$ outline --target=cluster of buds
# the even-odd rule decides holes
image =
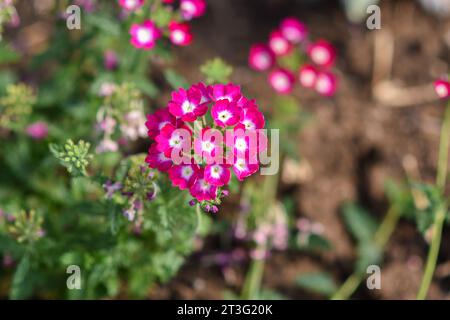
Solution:
[[[136,89],[134,85],[129,83],[125,83],[119,86],[111,83],[105,83],[101,86],[100,95],[104,97],[103,106],[99,108],[97,115],[96,128],[102,137],[96,149],[96,153],[113,152],[118,151],[120,143],[125,143],[128,141],[135,141],[140,138],[147,136],[147,130],[145,125],[144,102],[140,91]]]
[[[188,21],[194,18],[202,17],[206,11],[206,0],[180,0],[178,4],[173,0],[159,0],[151,3],[147,1],[150,5],[149,10],[153,13],[152,16],[156,16],[155,20],[146,19],[140,23],[133,23],[130,29],[131,44],[138,49],[150,50],[154,48],[158,40],[164,35],[175,45],[180,46],[187,46],[192,42],[193,36]],[[141,14],[146,4],[146,0],[119,0],[120,6],[129,14],[133,12]]]
[[[34,210],[28,211],[30,212],[22,211],[20,212],[9,227],[8,230],[12,236],[16,238],[18,242],[23,243],[34,243],[45,235],[45,231],[42,227],[43,221],[43,217],[35,212]]]
[[[0,0],[0,40],[1,42],[3,29],[5,25],[13,27],[17,27],[20,23],[20,18],[14,5],[14,0]]]
[[[444,99],[448,99],[450,95],[450,82],[447,80],[449,79],[439,79],[434,82],[434,87],[435,91],[439,98]]]
[[[50,144],[50,150],[54,156],[58,159],[63,166],[67,168],[68,172],[74,176],[86,176],[87,174],[86,169],[93,155],[89,154],[90,143],[81,140],[75,144],[72,140],[68,139],[62,148],[54,144]]]
[[[159,188],[155,182],[155,171],[147,167],[144,163],[145,155],[140,154],[131,156],[125,160],[126,164],[129,168],[123,181],[115,181],[117,182],[108,181],[103,184],[106,199],[111,199],[116,195],[126,199],[123,211],[123,215],[130,221],[134,223],[135,230],[140,230],[144,219],[143,217],[145,201],[152,201],[156,196]]]
[[[187,189],[195,200],[190,205],[199,202],[205,211],[217,212],[222,198],[229,193],[224,189],[230,181],[232,168],[237,179],[241,181],[258,171],[260,163],[259,158],[260,153],[267,150],[267,138],[263,129],[265,125],[265,119],[254,100],[249,100],[242,94],[239,86],[230,83],[226,85],[220,84],[210,86],[200,83],[192,86],[188,90],[182,89],[172,92],[172,98],[167,107],[159,109],[153,114],[149,115],[146,123],[148,130],[148,136],[156,142],[151,145],[146,161],[150,167],[168,173],[173,185],[182,190]]]
[[[336,50],[330,43],[324,40],[319,40],[315,42],[311,42],[308,38],[308,29],[302,22],[297,19],[292,17],[288,17],[283,20],[278,28],[271,33],[267,44],[259,43],[253,45],[250,50],[249,57],[249,63],[250,67],[257,71],[270,71],[268,78],[270,84],[275,91],[281,94],[288,94],[292,92],[296,78],[303,87],[313,89],[323,96],[333,96],[337,87],[337,80],[335,74],[330,70],[334,65],[336,58]],[[306,57],[310,61],[300,66],[296,63],[292,65],[291,60],[305,60]]]
[[[14,85],[10,85],[6,87],[6,95],[0,99],[0,127],[11,129],[17,129],[22,124],[26,123],[32,111],[32,108],[36,101],[36,97],[31,88],[24,84],[18,84]]]

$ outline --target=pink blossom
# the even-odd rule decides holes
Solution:
[[[233,170],[236,176],[239,181],[243,181],[244,179],[258,171],[259,167],[258,163],[254,164],[250,164],[248,160],[244,157],[237,157],[235,161],[233,166]]]
[[[119,0],[119,5],[123,8],[128,11],[133,11],[143,6],[144,2],[144,0]]]
[[[294,76],[290,71],[283,69],[277,69],[272,72],[269,76],[269,82],[273,89],[279,93],[282,94],[287,94],[291,92],[293,87],[294,81]]]
[[[250,67],[257,71],[264,71],[270,69],[274,64],[275,60],[274,53],[270,49],[270,48],[263,44],[256,44],[251,47],[249,55],[249,63]]]
[[[241,109],[237,107],[236,103],[225,100],[219,100],[212,106],[211,113],[214,120],[215,124],[221,127],[233,126],[237,124],[240,118]]]
[[[141,24],[133,24],[130,29],[131,41],[130,41],[133,46],[139,49],[144,49],[146,50],[153,49],[155,45],[157,40],[161,37],[161,32],[152,21],[148,20]]]
[[[450,95],[450,82],[449,82],[445,80],[436,80],[434,83],[434,87],[435,91],[439,97],[439,98],[443,99],[447,99]]]
[[[172,160],[164,155],[164,152],[159,151],[156,144],[152,144],[152,145],[149,149],[148,154],[145,160],[148,164],[150,168],[158,169],[159,170],[164,172],[169,170],[172,166]]]
[[[187,164],[183,165],[177,165],[170,168],[168,172],[170,180],[171,180],[173,185],[178,187],[182,190],[186,189],[190,187],[194,184],[197,179],[200,169],[197,165],[191,164]]]
[[[183,46],[185,46],[190,45],[193,39],[193,36],[191,32],[189,24],[185,23],[180,23],[173,21],[169,23],[169,29],[170,33],[169,37],[171,42],[176,45]]]
[[[302,66],[299,71],[299,81],[302,86],[306,88],[313,88],[315,87],[318,74],[316,68],[311,65],[306,65]]]
[[[199,172],[198,178],[194,184],[190,187],[190,194],[199,201],[203,201],[212,200],[216,199],[218,187],[213,185],[212,185],[205,180],[204,175],[204,169],[201,169]]]
[[[165,156],[170,158],[173,152],[180,152],[189,148],[188,143],[186,136],[190,133],[187,128],[177,128],[170,124],[166,124],[162,129],[159,135],[154,139],[157,143],[157,148],[159,152],[164,152]]]
[[[211,90],[212,98],[214,101],[223,100],[227,100],[230,102],[238,102],[241,98],[242,96],[240,86],[236,85],[234,85],[230,83],[225,85],[221,84],[217,84],[213,86]]]
[[[324,71],[318,74],[317,79],[315,84],[315,88],[318,93],[324,96],[333,96],[336,91],[337,87],[337,81],[336,77],[333,73]]]
[[[170,124],[174,126],[176,125],[176,120],[174,116],[170,113],[168,108],[166,107],[167,108],[162,108],[157,110],[156,112],[152,114],[147,116],[147,120],[145,124],[148,130],[148,136],[151,138],[156,138],[156,137],[165,125]]]
[[[229,183],[231,176],[231,175],[230,171],[227,166],[219,164],[212,164],[206,166],[204,172],[204,178],[209,184],[220,187],[225,185]]]
[[[46,138],[48,135],[48,126],[45,122],[41,121],[39,121],[29,125],[26,129],[26,131],[27,135],[36,140],[40,140]]]
[[[118,143],[115,141],[109,138],[105,138],[101,140],[99,144],[96,148],[96,153],[101,153],[114,152],[118,151]]]
[[[189,20],[193,18],[196,18],[204,15],[206,11],[206,1],[204,0],[181,0],[180,3],[180,7],[182,15],[184,19]]]
[[[336,51],[334,47],[327,41],[323,40],[319,40],[309,46],[308,50],[308,54],[313,62],[319,66],[328,67],[332,66],[334,64],[336,57]]]
[[[265,124],[265,122],[264,115],[259,111],[257,107],[246,107],[248,108],[243,108],[241,112],[240,117],[239,123],[236,128],[241,128],[247,130],[253,130],[260,129],[264,128]]]
[[[288,54],[292,51],[293,47],[291,43],[287,40],[279,30],[275,30],[270,34],[269,41],[269,46],[273,53],[277,56],[284,56]]]
[[[207,104],[202,102],[203,95],[199,88],[195,87],[192,87],[187,90],[180,88],[179,90],[172,93],[172,99],[168,105],[170,113],[176,117],[180,118],[184,121],[191,122],[195,121],[197,117],[202,116],[207,112],[208,108]]]
[[[280,30],[283,36],[288,40],[293,43],[299,43],[305,39],[307,35],[307,27],[301,21],[296,18],[290,17],[288,17],[283,20],[280,25]]]

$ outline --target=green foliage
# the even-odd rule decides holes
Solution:
[[[230,77],[233,72],[233,68],[220,58],[217,57],[208,61],[200,67],[200,71],[202,72],[206,79],[206,84],[222,83],[226,83],[230,81]]]
[[[300,287],[304,289],[326,297],[332,296],[337,290],[337,286],[334,280],[330,274],[323,272],[319,273],[305,273],[298,276],[296,280],[296,284]]]

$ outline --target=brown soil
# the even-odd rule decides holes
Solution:
[[[326,100],[309,91],[297,88],[296,93],[303,107],[313,115],[314,119],[299,136],[298,144],[301,154],[312,167],[312,178],[289,190],[296,195],[298,216],[304,216],[324,224],[326,236],[336,249],[320,256],[289,252],[274,254],[267,262],[263,286],[277,290],[290,298],[318,298],[297,287],[294,282],[297,275],[306,272],[324,270],[332,273],[337,281],[343,281],[352,271],[355,253],[355,248],[340,219],[339,208],[345,200],[356,201],[368,208],[373,215],[380,218],[384,215],[387,204],[383,192],[383,184],[387,178],[403,179],[406,175],[402,164],[407,156],[418,163],[418,171],[423,180],[432,182],[435,174],[440,124],[444,107],[440,102],[422,103],[419,98],[413,105],[395,108],[379,103],[373,98],[374,40],[378,31],[369,31],[364,26],[350,25],[338,5],[338,1],[324,1],[320,6],[306,6],[300,1],[229,0],[225,1],[211,1],[208,15],[194,23],[195,45],[178,50],[177,70],[192,82],[202,79],[197,67],[210,57],[219,56],[235,66],[233,80],[243,85],[249,96],[255,97],[263,108],[270,109],[274,94],[267,85],[265,75],[250,71],[247,66],[247,52],[252,43],[266,40],[268,34],[288,12],[307,23],[314,39],[322,37],[334,43],[339,51],[338,69],[341,82],[339,92],[333,100]],[[390,78],[401,87],[426,86],[437,76],[448,71],[449,52],[448,43],[450,20],[438,20],[424,12],[414,1],[408,0],[382,1],[382,31],[387,31],[392,37],[395,50]],[[388,246],[382,270],[382,290],[374,293],[361,287],[353,298],[400,299],[413,299],[420,283],[423,262],[428,247],[411,222],[402,220]],[[245,271],[243,267],[235,267],[235,283],[226,283],[220,269],[203,265],[198,255],[194,255],[171,282],[154,290],[151,297],[155,298],[208,299],[221,298],[224,290],[239,291]],[[434,280],[428,297],[442,299],[449,298],[450,284],[445,275]],[[450,231],[445,229],[439,261],[440,265],[450,259]]]

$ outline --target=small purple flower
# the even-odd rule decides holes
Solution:
[[[48,127],[46,123],[42,121],[38,121],[30,125],[26,128],[26,131],[27,135],[36,140],[40,140],[46,138],[48,135]]]
[[[211,212],[215,214],[215,212],[216,214],[219,210],[217,206],[212,206],[211,208]]]
[[[191,199],[189,202],[189,205],[192,207],[196,205],[197,201],[195,199]]]
[[[113,182],[108,180],[104,185],[103,183],[103,187],[105,190],[106,196],[105,194],[106,199],[111,199],[114,193],[115,193],[120,190],[121,190],[122,186],[123,185],[119,182],[111,183]]]

